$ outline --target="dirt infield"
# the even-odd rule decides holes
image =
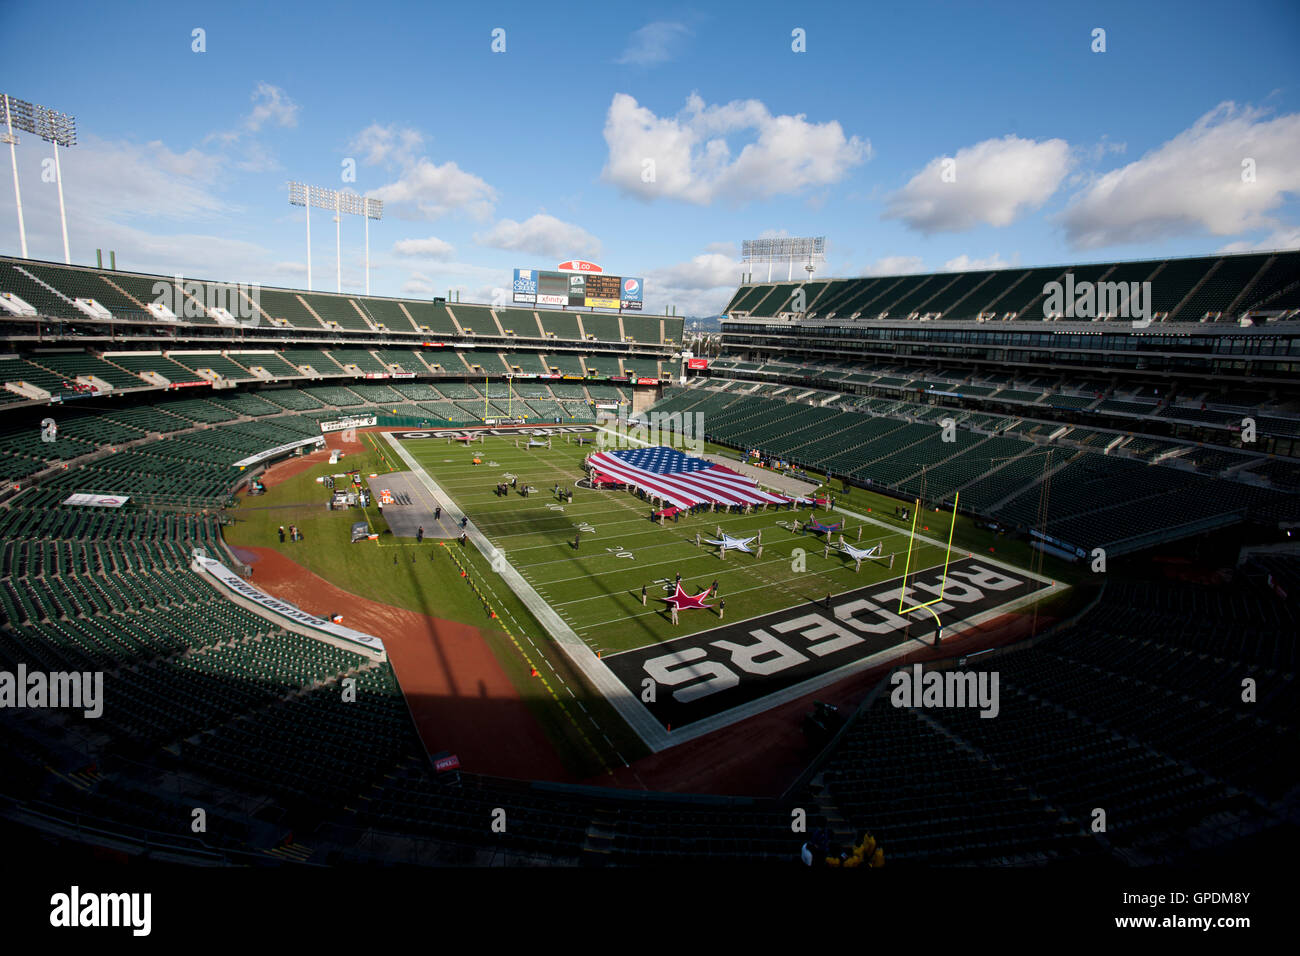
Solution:
[[[494,656],[482,632],[478,628],[380,604],[338,588],[270,548],[239,548],[237,556],[253,568],[252,584],[315,615],[342,614],[344,625],[375,635],[383,641],[428,752],[447,750],[457,753],[466,771],[522,779],[572,781],[559,757]]]

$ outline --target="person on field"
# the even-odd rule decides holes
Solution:
[[[422,526],[420,526],[417,531],[417,544],[421,544],[423,540],[424,534],[424,530]]]
[[[282,524],[278,529],[279,543],[285,543],[286,537],[286,533],[285,529]]]

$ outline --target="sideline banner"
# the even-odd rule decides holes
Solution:
[[[353,428],[374,427],[377,423],[377,416],[355,416],[327,422],[321,421],[320,426],[322,433],[328,433]]]
[[[300,440],[263,451],[234,463],[233,466],[242,469],[301,447],[309,445],[324,446],[324,437],[318,436]]]
[[[121,507],[127,503],[130,496],[83,494],[79,493],[71,495],[61,503],[65,505],[94,506],[116,508]]]
[[[304,626],[328,633],[347,642],[360,645],[372,653],[385,654],[383,643],[380,639],[307,613],[293,605],[275,598],[256,588],[219,562],[208,558],[194,556],[192,566],[209,574],[234,593],[268,611]]]

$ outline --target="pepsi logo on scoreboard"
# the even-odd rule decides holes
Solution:
[[[628,277],[622,280],[621,291],[621,308],[628,310],[640,310],[643,306],[643,281],[639,278]]]

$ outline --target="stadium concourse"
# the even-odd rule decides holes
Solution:
[[[1073,266],[1080,279],[1159,281],[1151,325],[1044,316],[1041,289],[1069,267],[741,285],[730,304],[718,354],[690,368],[680,316],[602,315],[265,288],[237,328],[207,310],[165,318],[148,309],[156,276],[3,258],[0,360],[0,672],[104,673],[106,708],[95,722],[56,708],[0,709],[4,819],[51,839],[197,862],[694,863],[795,864],[808,837],[790,832],[790,808],[801,807],[831,848],[854,846],[868,830],[891,861],[948,864],[1149,863],[1197,858],[1294,823],[1295,772],[1280,756],[1297,731],[1296,646],[1300,561],[1289,538],[1300,512],[1297,257],[1291,253]],[[1040,569],[1021,580],[1069,581],[1058,603],[999,612],[938,646],[911,640],[901,657],[824,685],[817,699],[837,705],[844,726],[827,726],[807,694],[652,754],[572,668],[474,547],[392,538],[351,545],[314,479],[328,471],[392,474],[403,462],[374,432],[423,433],[421,462],[491,489],[453,437],[469,428],[592,429],[608,410],[667,417],[700,414],[709,455],[795,465],[869,520],[918,501],[970,541]],[[919,662],[944,675],[969,666],[1001,674],[1000,719],[984,721],[977,710],[895,706],[888,676]],[[241,602],[193,570],[198,550],[316,618]],[[501,431],[502,453],[581,463],[591,448],[516,449]],[[344,623],[381,639],[383,652],[318,625],[341,610]],[[715,463],[637,480],[679,482],[735,471]],[[282,515],[307,531],[305,541],[280,546],[271,533]],[[200,836],[187,825],[197,799],[219,823]],[[504,833],[487,826],[494,807],[515,821]],[[243,492],[260,475],[269,490],[251,501]],[[1107,806],[1107,829],[1092,826],[1092,808]],[[343,449],[341,468],[314,447]]]

